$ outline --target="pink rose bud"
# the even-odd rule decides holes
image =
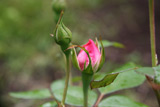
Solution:
[[[100,61],[101,61],[101,55],[100,51],[96,45],[93,40],[89,39],[88,43],[82,46],[83,47],[87,50],[91,59],[91,64],[94,71],[96,71],[98,69]],[[82,48],[78,55],[77,59],[79,64],[80,69],[83,71],[86,67],[87,69],[88,63],[89,65],[89,60],[88,56],[84,50]],[[84,67],[85,65],[85,68]]]

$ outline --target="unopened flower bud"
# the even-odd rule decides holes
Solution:
[[[68,48],[69,45],[72,39],[72,34],[70,30],[61,22],[57,25],[55,32],[54,33],[54,38],[56,43],[60,45],[63,50],[63,51]]]
[[[72,59],[73,63],[75,66],[76,67],[83,72],[93,74],[91,73],[98,72],[100,70],[103,65],[105,60],[105,56],[103,44],[101,42],[102,49],[101,47],[101,52],[98,46],[92,41],[94,40],[89,39],[88,43],[82,46],[76,46],[81,48],[81,50],[78,55],[77,57],[76,53],[75,48],[74,50],[73,48],[72,55]],[[74,48],[74,45],[69,47],[72,48],[72,47]]]
[[[60,14],[62,10],[64,11],[66,7],[66,1],[64,0],[53,0],[52,6],[53,10],[54,11],[58,14]]]
[[[88,43],[82,46],[89,52],[90,58],[91,56],[91,60],[92,68],[96,71],[97,70],[101,59],[101,55],[100,51],[93,41],[94,40],[89,39]],[[84,66],[86,66],[87,67],[89,63],[89,59],[87,54],[86,53],[82,48],[78,55],[77,60],[78,58],[79,65],[82,71],[84,70]]]

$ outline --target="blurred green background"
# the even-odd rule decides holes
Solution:
[[[27,100],[19,100],[11,97],[7,94],[12,91],[22,91],[34,89],[43,88],[49,87],[49,84],[53,81],[64,77],[64,64],[63,55],[58,45],[56,45],[53,39],[50,35],[53,31],[55,27],[56,23],[54,21],[55,16],[52,10],[52,0],[0,0],[0,96],[0,107],[27,107],[33,105],[38,102]],[[131,61],[137,64],[145,66],[151,66],[149,31],[148,5],[148,1],[132,0],[67,0],[67,4],[68,6],[65,12],[63,20],[65,25],[72,31],[73,35],[73,44],[77,44],[81,45],[87,42],[89,38],[93,39],[96,37],[102,36],[102,39],[119,42],[124,44],[126,48],[121,49],[110,47],[105,49],[106,55],[106,62],[103,68],[104,72],[110,71],[115,68],[118,67],[126,62]],[[157,102],[156,101],[152,91],[146,83],[141,86],[137,88],[125,91],[126,94],[133,96],[131,93],[135,94],[139,97],[140,101],[151,106],[152,107],[156,107]],[[157,53],[160,57],[160,29],[160,13],[160,2],[156,1],[155,5],[156,9],[156,24],[157,46]],[[80,75],[79,71],[73,68],[73,75]]]

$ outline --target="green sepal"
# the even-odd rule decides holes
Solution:
[[[77,47],[78,47],[85,51],[89,59],[89,63],[86,69],[85,67],[84,69],[85,70],[81,71],[89,74],[93,74],[93,71],[91,63],[91,59],[88,52],[84,47],[77,45],[71,45],[71,46],[66,49],[66,50],[71,49]],[[74,64],[78,64],[79,65],[78,61]],[[76,54],[75,52],[74,54]],[[74,55],[73,57],[75,57]]]
[[[101,40],[100,39],[101,47],[101,58],[98,68],[96,72],[98,72],[102,67],[105,61],[105,53],[103,44]]]
[[[81,70],[79,64],[79,63],[77,59],[77,54],[75,48],[73,48],[72,51],[72,56],[71,54],[72,58],[72,62],[75,67],[79,70]]]
[[[86,59],[85,61],[83,69],[84,68],[85,70],[86,66]]]
[[[62,22],[62,26],[64,30],[65,30],[68,35],[68,36],[64,38],[66,38],[70,39],[70,43],[72,38],[72,33]]]
[[[62,23],[62,20],[57,26],[55,31],[54,34],[54,38],[57,44],[59,44],[59,45],[64,47],[65,46],[70,44],[72,38],[72,34],[70,30]]]
[[[85,67],[84,70],[82,72],[90,74],[93,74],[92,64],[91,63],[91,59],[88,52],[84,47],[80,47],[81,49],[85,51],[89,59],[89,63],[86,69]]]

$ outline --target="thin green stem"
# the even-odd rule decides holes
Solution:
[[[93,76],[93,74],[89,74],[84,72],[82,72],[82,76],[83,88],[84,102],[84,107],[88,107],[88,92],[89,86]]]
[[[63,94],[62,103],[61,101],[62,106],[64,106],[67,93],[69,80],[70,74],[70,68],[71,70],[70,61],[70,55],[68,54],[69,55],[65,54],[66,58],[66,73],[65,86]]]
[[[155,38],[156,40],[155,33],[155,21],[154,6],[154,0],[149,0],[149,13],[150,27],[150,35],[151,49],[152,63],[152,67],[155,67],[156,65],[156,43]],[[159,105],[159,107],[160,107],[160,92],[152,87],[152,88],[154,91],[158,101]]]
[[[156,52],[155,37],[155,22],[154,7],[154,0],[149,0],[149,13],[150,27],[150,35],[151,49],[152,63],[153,68],[155,65],[156,67]]]

